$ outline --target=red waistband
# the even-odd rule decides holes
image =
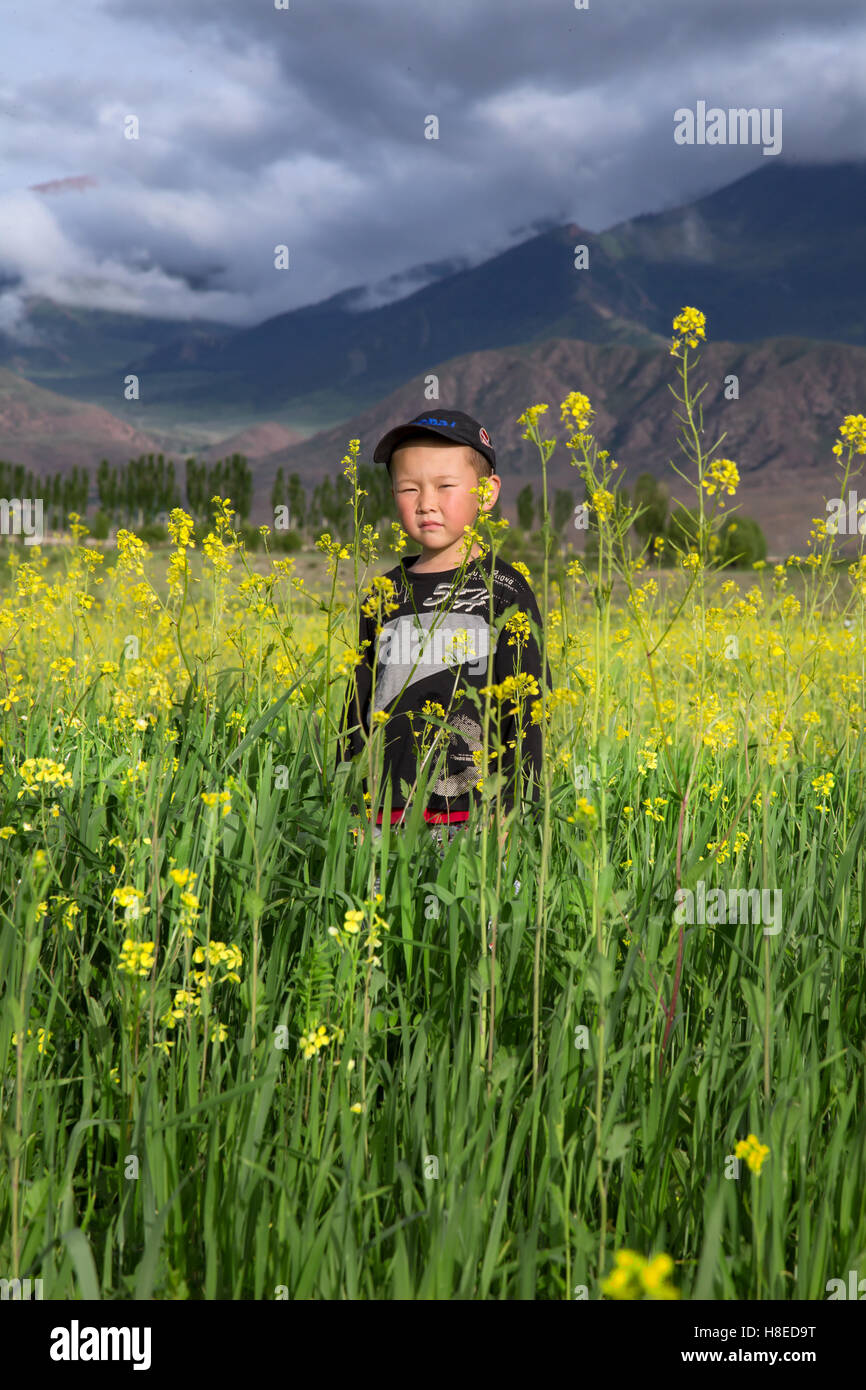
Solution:
[[[469,818],[469,811],[444,813],[431,812],[425,809],[423,813],[425,821],[429,824],[450,824],[467,822]],[[403,820],[409,808],[400,808],[391,812],[391,825],[396,824]],[[383,821],[383,815],[380,811],[377,815],[377,825],[381,825]]]

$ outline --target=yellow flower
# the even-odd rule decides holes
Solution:
[[[692,347],[697,347],[700,339],[705,339],[705,315],[698,309],[687,306],[673,319],[673,328],[675,336],[672,343],[671,355],[676,355],[684,340]]]
[[[706,488],[709,495],[714,495],[717,489],[721,492],[727,492],[730,496],[734,495],[740,481],[737,465],[733,461],[726,459],[718,459],[711,463],[702,481],[702,485]]]
[[[75,662],[70,658],[66,657],[62,657],[51,662],[48,669],[53,672],[58,680],[66,679],[74,668]]]
[[[625,1268],[617,1268],[611,1272],[602,1286],[602,1293],[615,1299],[626,1299],[638,1297],[630,1274]]]
[[[232,567],[231,553],[234,548],[232,544],[226,545],[222,535],[217,535],[211,532],[202,540],[202,549],[207,560],[212,566],[216,574],[224,574],[230,572]]]
[[[645,1291],[652,1296],[664,1296],[662,1291],[673,1271],[673,1261],[668,1254],[659,1254],[642,1269],[641,1276]]]
[[[522,436],[525,439],[530,439],[532,431],[536,424],[539,416],[548,410],[548,404],[538,404],[529,407],[518,419],[516,423],[525,425],[526,428]]]
[[[574,433],[584,433],[588,430],[591,418],[595,412],[587,396],[579,392],[570,392],[566,398],[561,404],[561,420],[565,421],[571,415],[571,426]]]
[[[146,914],[151,909],[143,903],[145,896],[143,891],[129,885],[124,885],[114,891],[113,896],[124,910],[125,918],[130,920]]]
[[[770,1152],[769,1147],[762,1144],[754,1134],[750,1133],[745,1140],[738,1141],[735,1150],[735,1157],[745,1159],[750,1170],[756,1174],[760,1174],[762,1166]]]
[[[342,656],[334,669],[335,675],[349,675],[355,666],[359,665],[364,659],[364,654],[362,651],[349,648]]]
[[[120,971],[127,974],[145,977],[151,973],[154,963],[155,942],[149,942],[137,943],[129,938],[124,941],[117,964]]]
[[[160,1020],[163,1025],[170,1029],[175,1028],[178,1021],[186,1019],[188,1010],[190,1016],[201,1015],[201,997],[193,991],[175,990],[172,1007]]]
[[[37,1051],[40,1055],[44,1055],[53,1035],[51,1031],[47,1030],[43,1027],[37,1028]],[[13,1031],[11,1039],[13,1046],[18,1046],[19,1034]],[[28,1039],[33,1036],[32,1029],[28,1027],[27,1032]]]
[[[615,1267],[602,1284],[602,1294],[617,1300],[635,1300],[645,1297],[651,1300],[677,1300],[680,1293],[668,1282],[674,1266],[670,1256],[663,1254],[656,1255],[650,1262],[635,1251],[623,1250],[615,1253]]]
[[[386,576],[376,576],[364,591],[367,597],[361,607],[361,612],[366,616],[379,619],[395,611],[400,606],[396,601],[396,586],[393,581]]]
[[[178,886],[185,888],[188,883],[195,880],[198,875],[188,868],[180,869],[173,868],[169,871],[169,875]]]
[[[523,672],[515,676],[508,676],[500,683],[480,688],[480,694],[489,695],[500,703],[510,698],[515,702],[507,712],[509,716],[518,714],[518,704],[524,700],[540,693],[536,678],[530,673]]]
[[[509,634],[507,645],[512,646],[516,644],[519,646],[530,639],[531,633],[528,614],[519,609],[505,624],[505,629]]]
[[[859,414],[846,416],[839,428],[840,435],[856,452],[861,454],[866,453],[866,416]],[[838,456],[843,453],[843,445],[840,439],[833,447],[832,452]]]
[[[306,1033],[301,1035],[300,1044],[305,1060],[307,1060],[332,1041],[324,1025],[313,1025]]]
[[[63,923],[69,931],[74,930],[74,920],[80,913],[80,909],[77,903],[69,902],[63,913]]]
[[[596,512],[601,523],[607,521],[612,514],[614,509],[614,498],[612,493],[606,489],[597,489],[592,495],[592,505]]]
[[[192,539],[194,528],[194,519],[180,508],[176,508],[171,511],[167,526],[168,532],[175,545],[182,549],[187,547],[194,548],[194,543]]]
[[[124,529],[119,529],[116,536],[117,558],[117,569],[121,573],[144,575],[143,560],[149,553],[149,547],[133,533]]]
[[[44,786],[58,789],[72,786],[72,776],[61,763],[46,757],[27,758],[21,765],[20,774],[25,785],[18,793],[19,798],[27,792],[33,792]]]

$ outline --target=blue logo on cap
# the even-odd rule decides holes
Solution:
[[[422,425],[442,426],[452,428],[456,427],[456,422],[442,419],[438,419],[434,417],[423,417],[415,420],[411,423]]]

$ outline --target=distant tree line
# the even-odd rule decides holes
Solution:
[[[246,457],[238,453],[209,465],[192,457],[186,459],[183,489],[178,483],[174,461],[160,454],[148,453],[131,460],[125,465],[113,466],[103,457],[96,472],[95,487],[98,509],[91,521],[91,533],[97,538],[105,538],[113,526],[149,531],[156,540],[164,529],[156,523],[161,514],[167,516],[174,507],[183,507],[200,523],[209,523],[213,513],[212,496],[228,497],[242,525],[248,519],[253,499],[253,477]],[[58,473],[40,476],[34,470],[0,461],[0,497],[43,499],[44,510],[43,524],[47,530],[64,530],[71,512],[86,516],[92,499],[89,470],[75,466],[65,476]]]
[[[286,480],[283,468],[278,468],[271,493],[271,504],[274,514],[281,505],[288,508],[291,526],[298,529],[308,527],[319,530],[323,525],[338,539],[348,539],[354,524],[353,510],[348,504],[352,495],[351,485],[343,473],[323,478],[313,489],[309,504],[299,474],[293,473]],[[380,521],[395,519],[390,477],[385,467],[358,464],[358,487],[367,495],[360,498],[359,517],[361,525],[370,524],[375,528]]]
[[[173,460],[151,452],[118,467],[102,458],[95,477],[98,509],[89,526],[95,538],[105,538],[113,526],[126,526],[155,541],[166,535],[162,520],[175,507],[184,507],[201,526],[211,524],[213,496],[230,497],[239,528],[251,549],[261,543],[257,528],[247,524],[254,498],[253,477],[246,457],[238,453],[210,465],[193,457],[186,458],[183,487],[179,485]],[[300,476],[278,467],[270,492],[272,545],[279,549],[295,550],[302,544],[302,533],[327,529],[339,540],[348,540],[352,532],[351,484],[342,472],[316,483],[309,498]],[[695,542],[698,524],[697,511],[678,504],[671,511],[667,487],[647,471],[637,477],[631,499],[624,484],[615,489],[615,505],[619,508],[637,507],[641,513],[633,524],[636,546],[649,543],[651,556],[663,564],[675,563],[677,553]],[[44,526],[51,531],[65,528],[70,512],[87,515],[90,498],[89,470],[75,467],[68,473],[39,476],[33,470],[0,461],[0,497],[43,498],[45,510]],[[737,512],[720,527],[718,560],[748,565],[766,558],[766,541],[758,522]],[[358,484],[363,493],[359,505],[360,525],[388,526],[395,516],[390,477],[385,467],[358,464]],[[542,519],[542,496],[527,483],[515,497],[519,532],[529,535]],[[557,489],[551,501],[551,519],[554,535],[574,537],[575,498],[569,490]],[[597,532],[591,527],[586,533],[586,550],[590,555],[597,544]],[[502,516],[498,501],[491,515]]]
[[[232,506],[242,521],[248,518],[253,498],[253,478],[246,457],[238,453],[209,465],[192,457],[186,459],[184,493],[179,490],[173,460],[151,453],[140,457],[119,468],[113,467],[104,459],[100,462],[96,482],[99,508],[110,524],[149,525],[162,513],[167,514],[176,507],[182,507],[198,520],[209,519],[212,513],[211,499],[215,495],[230,497]]]
[[[0,461],[0,497],[7,499],[43,499],[43,526],[47,529],[57,530],[66,523],[66,519],[71,511],[83,515],[87,512],[90,488],[88,470],[75,467],[65,476],[57,474],[41,476],[22,465],[15,465]]]
[[[697,542],[699,515],[697,509],[678,504],[671,511],[668,489],[648,471],[638,475],[630,500],[628,488],[621,484],[614,491],[614,505],[622,513],[632,508],[640,512],[632,525],[636,549],[649,543],[649,557],[664,566],[676,563],[678,556]],[[738,512],[724,520],[719,528],[716,558],[723,563],[735,563],[746,566],[767,558],[766,540],[758,522]],[[541,526],[544,498],[535,496],[531,484],[527,484],[516,497],[519,529],[529,534],[535,521]],[[571,492],[559,489],[554,495],[551,507],[551,524],[558,537],[575,513],[575,504]],[[597,550],[597,529],[587,528],[585,552],[591,557]],[[591,500],[584,486],[584,501]]]
[[[624,509],[633,508],[640,511],[632,526],[639,548],[649,545],[649,556],[662,566],[675,564],[682,553],[697,545],[699,526],[699,510],[677,503],[671,511],[669,493],[665,485],[647,471],[637,477],[630,503],[628,488],[621,484],[615,491],[615,506]],[[735,564],[746,567],[766,559],[768,544],[757,520],[737,512],[723,519],[716,535],[717,549],[714,558],[724,564]],[[597,546],[597,531],[591,530],[587,534],[587,551],[591,554]]]

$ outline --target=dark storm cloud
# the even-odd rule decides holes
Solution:
[[[321,5],[293,0],[289,11],[232,0],[150,0],[146,8],[84,0],[74,16],[59,17],[55,48],[39,26],[7,20],[9,60],[0,80],[0,123],[10,134],[0,175],[0,273],[55,298],[153,313],[248,322],[363,284],[363,303],[383,302],[425,283],[424,264],[474,264],[524,238],[535,223],[574,220],[591,230],[689,200],[770,161],[757,147],[680,147],[673,142],[674,110],[704,101],[712,105],[782,108],[783,159],[830,161],[866,155],[866,103],[861,76],[866,61],[866,19],[859,1],[770,0],[709,6],[693,0],[590,0],[586,11],[569,4],[462,0],[420,8],[395,0]],[[26,191],[32,184],[85,172],[98,180],[89,190],[39,194]],[[273,247],[284,242],[291,250],[290,271],[273,270]],[[141,121],[138,141],[123,140],[123,120],[132,113]],[[439,140],[424,139],[424,120],[432,114],[439,119]]]

